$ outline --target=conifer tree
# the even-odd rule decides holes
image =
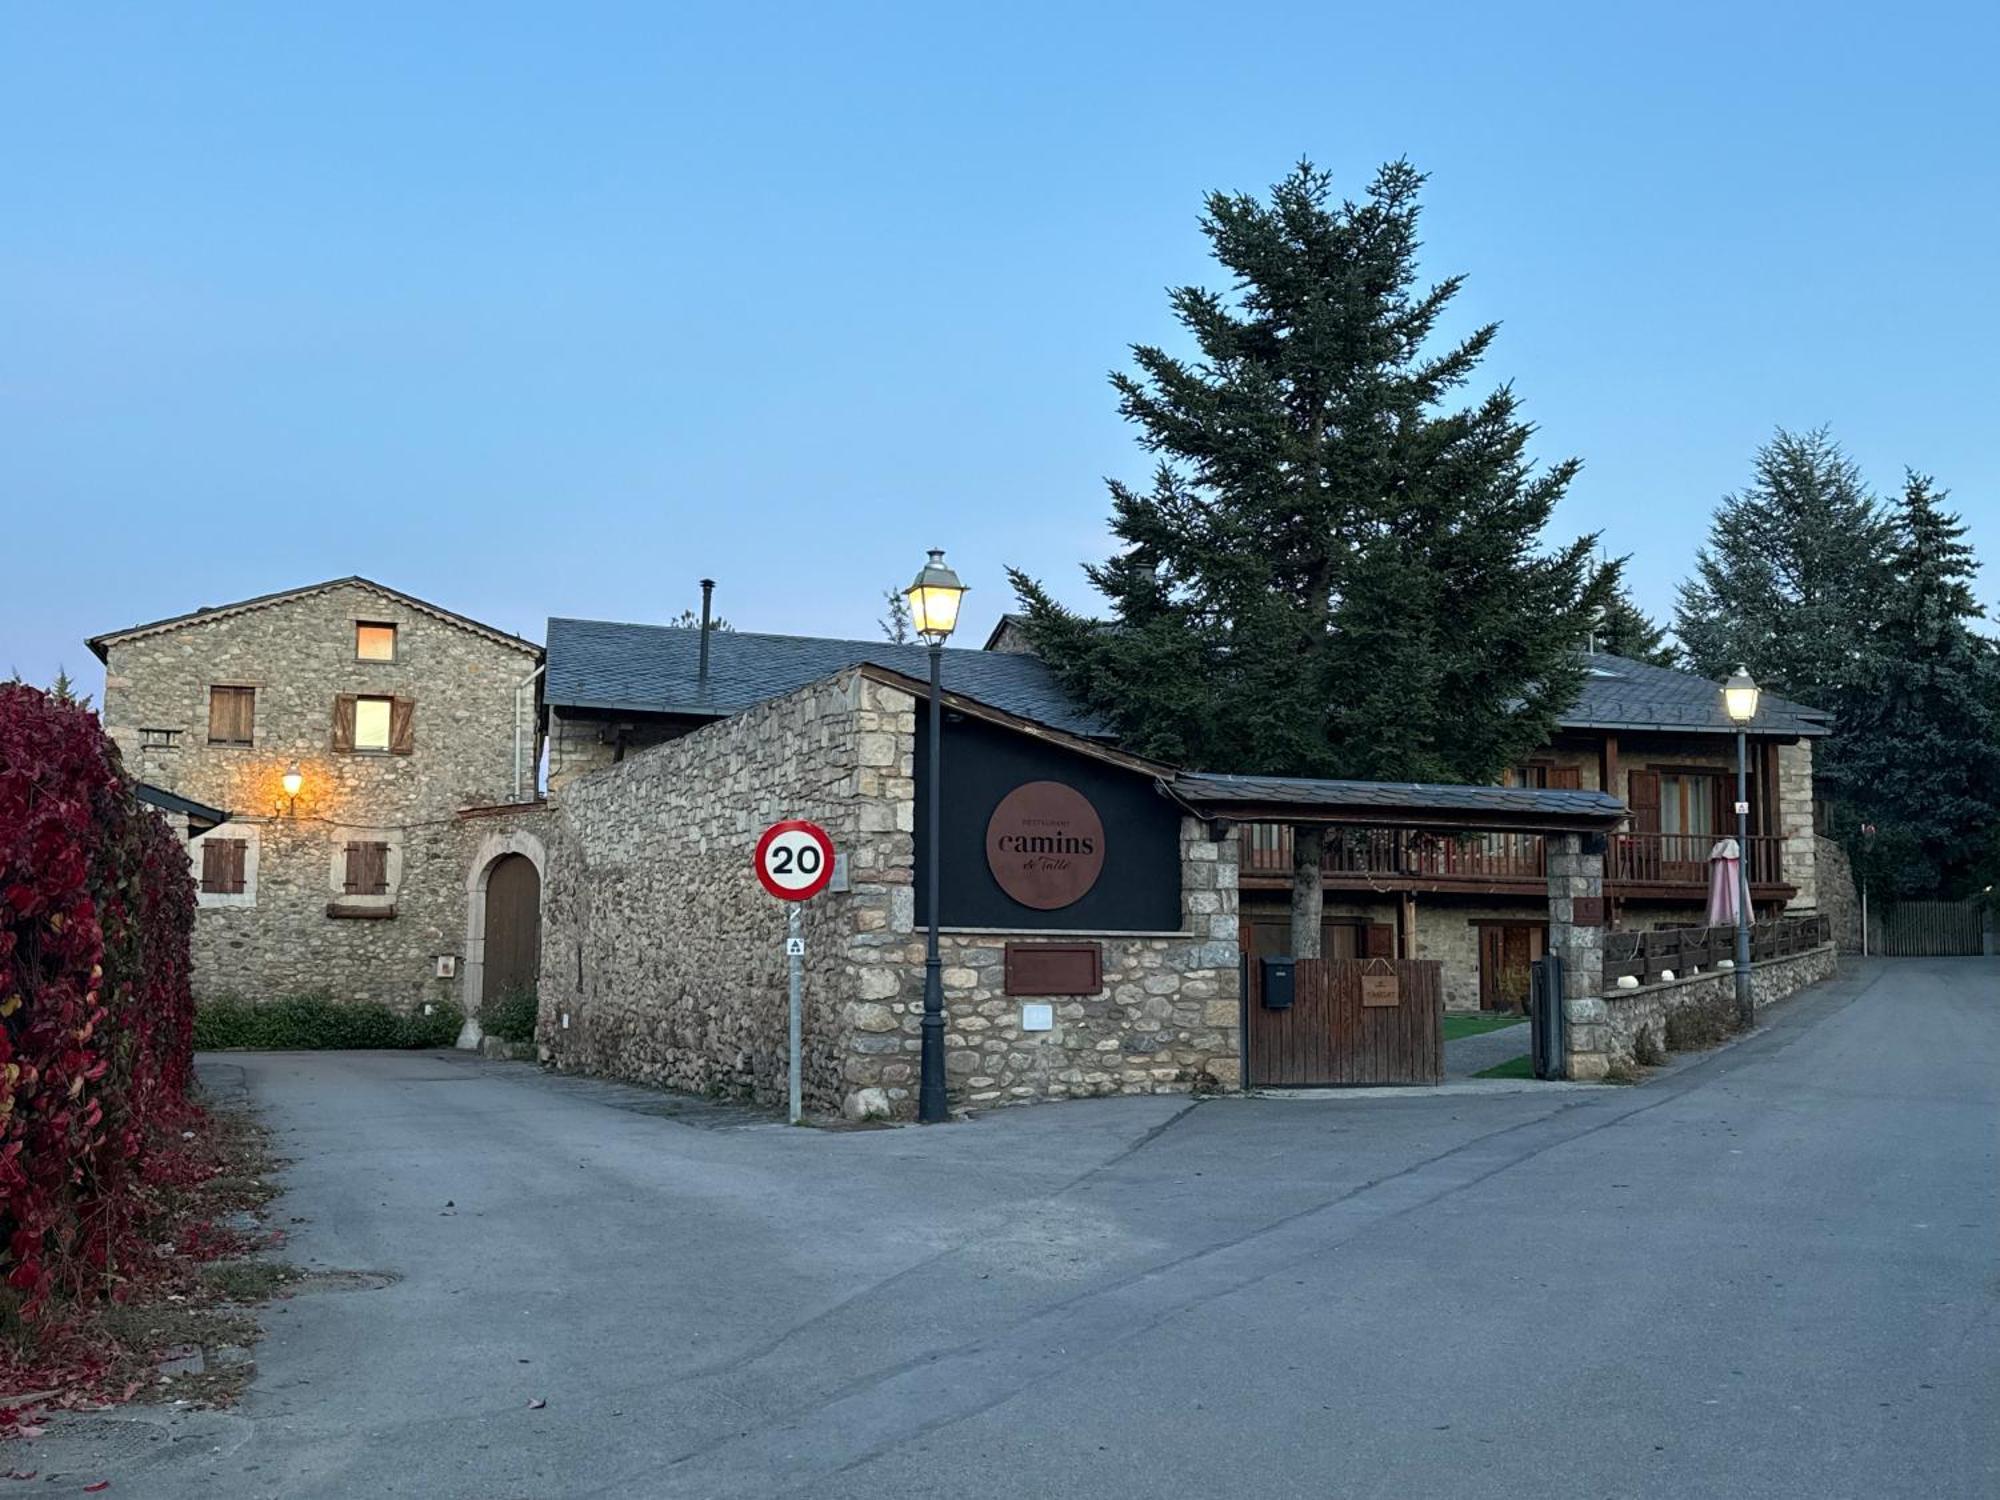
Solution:
[[[1660,667],[1674,667],[1677,662],[1677,653],[1667,641],[1667,631],[1638,607],[1621,580],[1603,609],[1596,626],[1595,643],[1597,650]]]
[[[1420,173],[1403,160],[1381,168],[1361,201],[1336,201],[1330,175],[1303,162],[1264,199],[1212,193],[1201,225],[1232,286],[1224,293],[1187,285],[1170,294],[1171,308],[1199,351],[1189,359],[1143,343],[1132,350],[1136,371],[1112,375],[1123,413],[1159,460],[1148,489],[1110,482],[1117,553],[1085,572],[1109,604],[1109,621],[1091,621],[1060,606],[1033,580],[1014,572],[1030,638],[1069,692],[1111,721],[1133,749],[1181,764],[1229,771],[1378,779],[1485,782],[1546,739],[1581,682],[1580,648],[1618,573],[1592,563],[1592,536],[1545,550],[1542,533],[1578,466],[1572,459],[1538,471],[1525,454],[1531,432],[1507,386],[1461,408],[1447,405],[1493,343],[1493,324],[1435,351],[1432,335],[1462,278],[1417,286]],[[1302,828],[1295,832],[1293,952],[1318,955],[1320,834]]]
[[[1880,831],[1877,847],[1894,852],[1894,868],[1877,872],[1902,896],[1957,896],[1992,873],[2000,848],[2000,665],[1993,641],[1970,628],[1983,614],[1971,588],[1978,567],[1959,516],[1944,509],[1929,477],[1910,473],[1893,515],[1892,578],[1867,682],[1858,684],[1841,725],[1843,822],[1874,824]]]
[[[1764,687],[1793,700],[1838,714],[1865,667],[1883,606],[1891,539],[1887,522],[1853,463],[1823,427],[1800,435],[1780,429],[1756,454],[1753,480],[1741,493],[1725,497],[1713,518],[1709,539],[1697,555],[1695,575],[1679,591],[1674,629],[1690,669],[1717,680],[1744,665]]]

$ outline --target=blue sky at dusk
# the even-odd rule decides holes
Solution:
[[[1141,479],[1149,468],[1105,381],[1131,341],[1175,341],[1163,289],[1217,277],[1195,222],[1206,189],[1262,190],[1306,154],[1358,193],[1379,161],[1404,154],[1427,173],[1426,272],[1468,274],[1453,327],[1503,320],[1486,381],[1514,381],[1545,456],[1584,459],[1557,533],[1601,530],[1650,611],[1664,613],[1716,503],[1774,427],[1829,424],[1882,491],[1915,464],[1954,491],[2000,595],[2000,296],[1992,284],[2000,240],[2000,27],[1990,6],[693,6],[36,6],[0,2],[0,674],[99,676],[85,636],[183,610],[356,571],[537,639],[549,613],[659,621],[695,603],[699,575],[720,579],[719,608],[741,628],[871,636],[882,594],[940,544],[976,589],[966,607],[976,637],[1009,602],[1001,568],[1016,563],[1087,603],[1077,564],[1107,551],[1105,474]]]

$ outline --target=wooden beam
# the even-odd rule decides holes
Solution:
[[[1414,891],[1406,889],[1401,896],[1402,958],[1411,959],[1417,958],[1416,903]]]

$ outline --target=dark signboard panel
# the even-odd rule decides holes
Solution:
[[[1175,931],[1181,927],[1179,809],[1156,791],[1152,779],[993,725],[946,715],[941,820],[940,908],[945,926],[1100,931]],[[916,910],[919,924],[929,921],[926,900],[928,748],[924,707],[919,703],[916,743]]]

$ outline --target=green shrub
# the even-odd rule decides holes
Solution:
[[[487,1034],[509,1044],[527,1044],[534,1040],[538,1014],[538,995],[533,985],[511,988],[481,1008],[481,1026]]]
[[[233,1049],[264,1050],[412,1049],[448,1047],[456,1041],[463,1019],[456,1007],[434,1002],[432,1013],[401,1013],[379,1003],[337,1001],[325,994],[304,994],[261,1003],[229,997],[198,1004],[195,1015],[195,1047],[208,1050]]]

